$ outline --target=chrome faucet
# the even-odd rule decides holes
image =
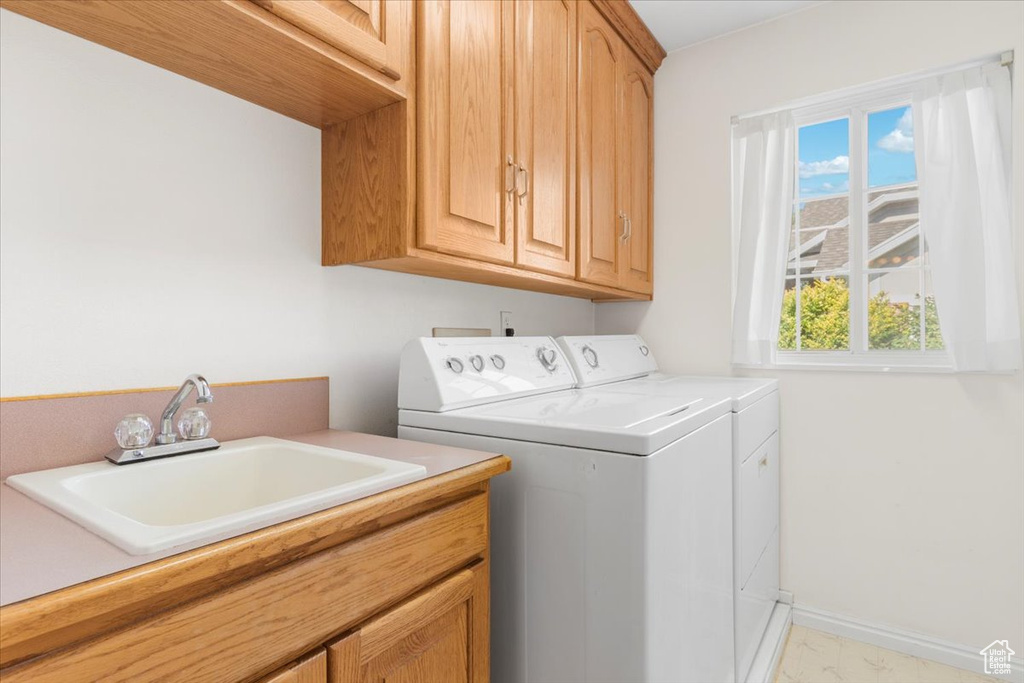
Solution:
[[[198,374],[193,374],[188,376],[163,411],[161,419],[161,427],[153,445],[144,445],[136,447],[116,448],[105,456],[108,460],[118,465],[147,460],[216,449],[220,446],[219,442],[208,436],[194,439],[186,438],[180,440],[174,430],[173,422],[175,415],[192,390],[196,390],[198,404],[213,403],[213,396],[208,383],[205,378]],[[145,438],[151,438],[151,426]]]
[[[206,379],[198,374],[191,374],[186,379],[167,405],[162,414],[160,432],[155,439],[157,444],[174,444],[178,438],[173,426],[173,418],[194,387],[197,393],[197,403],[204,404],[213,402],[213,395]]]

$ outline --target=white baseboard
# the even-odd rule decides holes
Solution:
[[[746,683],[774,683],[778,666],[785,648],[792,623],[792,609],[790,605],[778,601],[774,608],[747,676]]]
[[[792,619],[794,624],[871,644],[880,647],[977,673],[983,674],[982,658],[976,648],[937,639],[929,636],[833,613],[802,605],[794,605]],[[1012,673],[995,677],[1015,683],[1024,683],[1024,663],[1015,656],[1011,661]]]

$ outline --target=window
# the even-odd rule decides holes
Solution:
[[[914,153],[913,114],[909,93],[888,93],[884,96],[873,95],[793,112],[796,135],[793,204],[777,346],[779,363],[948,366],[931,285],[928,250],[920,231],[919,190]]]

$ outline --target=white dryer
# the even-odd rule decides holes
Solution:
[[[736,681],[773,681],[774,664],[788,628],[789,608],[779,604],[779,406],[777,380],[674,375],[659,372],[653,353],[639,335],[560,337],[557,342],[572,364],[579,388],[599,387],[606,391],[649,397],[704,395],[712,400],[723,398],[729,401],[732,415],[735,625]]]
[[[731,467],[732,405],[726,397],[711,399],[697,392],[642,396],[604,388],[578,389],[569,363],[552,338],[414,339],[402,354],[399,393],[399,437],[502,453],[512,457],[512,471],[492,481],[491,531],[492,679],[496,682],[680,682],[721,683],[734,680]]]

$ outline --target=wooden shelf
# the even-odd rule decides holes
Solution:
[[[406,98],[406,82],[394,80],[246,0],[0,0],[1,7],[166,69],[316,127],[354,118]]]

